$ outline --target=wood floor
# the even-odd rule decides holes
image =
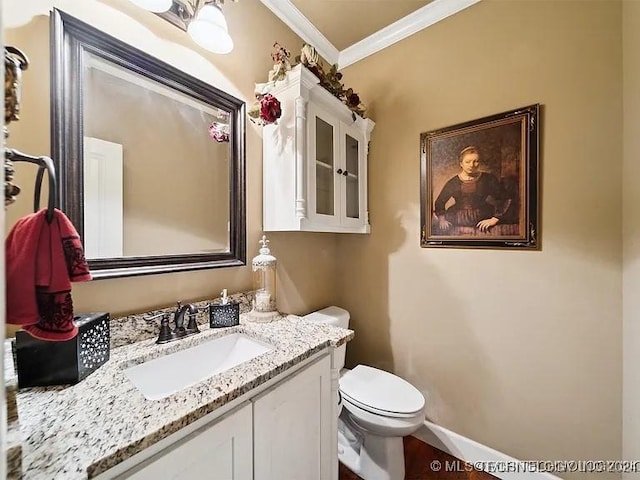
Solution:
[[[472,469],[462,461],[427,444],[411,436],[404,437],[405,469],[405,480],[430,480],[434,479],[443,480],[496,480],[497,478],[490,474]],[[362,480],[348,469],[344,465],[340,464],[339,480]]]

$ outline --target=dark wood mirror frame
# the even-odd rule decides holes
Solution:
[[[84,222],[83,203],[83,111],[82,85],[83,55],[86,51],[200,101],[229,112],[231,148],[229,194],[229,217],[230,225],[229,252],[219,253],[160,255],[96,259],[88,259],[94,279],[142,275],[246,265],[246,217],[245,156],[245,103],[238,99],[155,58],[55,8],[51,15],[51,131],[53,156],[59,176],[59,195],[61,208],[73,222],[82,238]]]

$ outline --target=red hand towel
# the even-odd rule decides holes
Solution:
[[[67,340],[77,335],[77,328],[73,321],[73,308],[71,296],[71,281],[81,281],[92,280],[83,252],[81,243],[75,227],[63,213],[56,209],[51,224],[46,221],[46,209],[18,220],[5,241],[6,257],[7,306],[7,323],[21,326],[32,335],[40,339],[59,341]]]

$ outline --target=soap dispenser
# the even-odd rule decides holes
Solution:
[[[227,289],[223,289],[221,293],[221,297],[209,305],[209,323],[211,328],[228,327],[239,325],[239,312],[240,306],[238,302],[230,301],[227,294]]]
[[[271,253],[268,245],[269,241],[264,234],[259,242],[261,246],[259,253],[252,261],[254,296],[252,304],[253,308],[249,315],[249,319],[256,322],[269,322],[280,317],[276,307],[276,266],[277,260]]]

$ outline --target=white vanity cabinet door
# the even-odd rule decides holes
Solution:
[[[252,437],[252,405],[248,403],[211,424],[205,426],[152,457],[141,465],[117,478],[139,480],[194,480],[198,479],[217,480],[251,480],[253,476],[252,453],[253,446]]]
[[[254,480],[327,480],[333,478],[334,466],[332,462],[331,448],[336,448],[331,439],[332,432],[331,423],[337,421],[333,416],[330,375],[330,356],[326,356],[282,382],[272,389],[253,400],[254,416]]]

